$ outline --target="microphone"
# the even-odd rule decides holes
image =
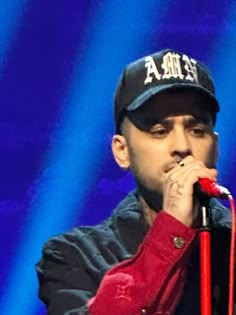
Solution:
[[[206,178],[202,178],[204,179],[199,179],[198,184],[199,187],[200,185],[200,192],[205,194],[209,197],[211,197],[223,199],[227,199],[230,194],[229,190],[228,189],[224,187],[219,185],[219,184],[212,181]]]
[[[194,186],[195,192],[203,201],[210,197],[210,198],[215,197],[213,198],[227,199],[230,194],[229,190],[226,188],[222,186],[221,186],[217,183],[210,180],[206,178],[202,178],[204,179],[199,179],[198,181]],[[177,163],[182,167],[185,165],[183,160],[178,158]]]

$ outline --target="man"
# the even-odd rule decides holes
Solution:
[[[117,207],[110,218],[95,227],[85,227],[75,228],[71,232],[49,239],[43,250],[43,257],[37,266],[40,284],[40,297],[47,304],[48,314],[136,315],[141,314],[161,314],[200,315],[199,274],[199,229],[201,225],[200,208],[202,203],[209,206],[212,218],[212,253],[214,263],[212,267],[213,306],[214,314],[227,314],[228,257],[230,228],[230,212],[214,199],[209,199],[204,193],[199,191],[199,180],[205,178],[215,182],[217,175],[216,167],[217,155],[217,135],[213,130],[219,106],[210,74],[204,65],[182,53],[168,49],[143,58],[128,65],[124,71],[117,89],[115,99],[115,116],[116,132],[112,141],[112,149],[115,160],[122,169],[130,169],[136,181],[137,190],[129,194]]]

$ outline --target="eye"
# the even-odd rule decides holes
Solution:
[[[191,128],[190,131],[191,134],[196,137],[203,137],[206,133],[207,131],[205,127],[196,126],[196,127]]]
[[[163,138],[167,136],[169,132],[170,131],[166,128],[162,127],[156,127],[158,128],[154,128],[150,130],[150,134],[154,137],[157,138]]]

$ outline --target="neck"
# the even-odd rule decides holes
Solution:
[[[144,217],[146,221],[148,224],[148,225],[152,226],[153,223],[158,213],[155,210],[151,209],[142,196],[140,194],[139,198],[142,208],[144,215]]]

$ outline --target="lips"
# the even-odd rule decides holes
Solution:
[[[173,161],[169,163],[164,167],[164,172],[167,173],[169,172],[177,166],[177,162],[175,160],[173,163]]]

